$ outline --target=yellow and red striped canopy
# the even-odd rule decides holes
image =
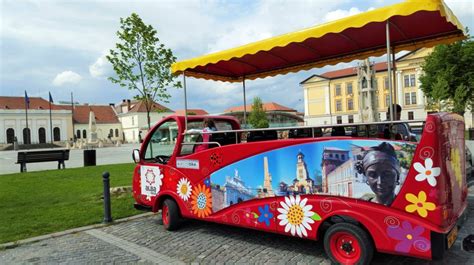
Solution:
[[[442,0],[406,0],[406,1],[323,24],[230,49],[178,62],[172,65],[173,74],[185,74],[192,77],[233,82],[239,82],[243,79],[253,79],[306,70],[331,64],[386,54],[386,23],[389,22],[390,30],[390,42],[395,52],[403,50],[414,50],[420,48],[449,43],[466,38],[464,28],[453,13]]]

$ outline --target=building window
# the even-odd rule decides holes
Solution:
[[[39,143],[46,143],[46,133],[45,128],[42,127],[38,129],[38,135]]]
[[[119,130],[117,129],[115,129],[115,137],[119,137]]]
[[[413,111],[409,111],[408,114],[408,119],[410,120],[414,120],[414,112]]]
[[[134,120],[134,116],[132,116],[132,127],[134,125],[135,121]]]
[[[354,123],[354,116],[352,115],[348,115],[348,123]]]
[[[346,83],[346,93],[347,95],[351,95],[353,94],[353,90],[352,83]]]
[[[87,134],[85,128],[82,132],[83,138],[86,139],[87,138]]]
[[[24,128],[23,131],[23,143],[26,144],[31,144],[31,133],[29,128]]]
[[[405,105],[410,105],[410,93],[405,93]]]
[[[341,84],[336,84],[335,87],[335,96],[341,96]]]
[[[417,104],[416,96],[416,92],[412,92],[411,95],[411,104]]]
[[[108,138],[112,138],[114,134],[114,133],[113,129],[110,129],[109,132]]]
[[[53,132],[53,137],[54,141],[60,141],[60,128],[58,127],[54,127]]]
[[[12,128],[10,128],[6,130],[7,142],[8,143],[14,143],[15,135],[14,129]]]
[[[342,104],[341,100],[337,100],[336,103],[336,111],[342,111]]]
[[[338,116],[336,117],[337,121],[337,124],[342,124],[342,116]]]
[[[353,110],[353,100],[352,99],[348,99],[347,102],[347,110]]]
[[[390,104],[390,95],[385,95],[385,105],[387,108]]]
[[[416,83],[415,74],[410,74],[412,75],[404,75],[404,87],[415,87]]]
[[[78,130],[76,132],[76,138],[79,139],[81,138],[81,132],[82,131]]]
[[[388,77],[384,77],[384,89],[387,90],[389,89],[389,82]]]

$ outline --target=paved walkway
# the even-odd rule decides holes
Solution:
[[[120,147],[114,147],[96,148],[96,159],[97,165],[115,164],[122,163],[132,163],[132,153],[133,149],[139,149],[139,144],[125,144]],[[0,151],[0,174],[16,173],[20,173],[20,166],[16,164],[18,151]],[[70,152],[70,156],[69,160],[65,162],[66,168],[83,167],[83,150],[72,149]],[[57,169],[57,162],[44,162],[40,163],[35,163],[27,164],[27,171],[33,171]]]
[[[156,215],[149,216],[109,226],[85,231],[22,245],[15,248],[0,251],[0,264],[22,264],[26,263],[45,264],[67,263],[72,264],[99,263],[134,263],[157,264],[316,264],[330,264],[325,253],[321,242],[317,242],[251,230],[209,223],[194,221],[188,221],[177,231],[171,232],[164,230],[163,226],[158,224],[160,217]],[[468,234],[474,232],[474,197],[470,197],[469,212],[468,220],[460,231],[457,241],[442,261],[431,262],[412,258],[376,253],[372,264],[474,264],[474,254],[461,250],[461,240]]]

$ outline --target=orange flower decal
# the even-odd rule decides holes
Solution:
[[[196,188],[192,191],[192,201],[191,201],[193,213],[199,217],[202,218],[209,216],[211,214],[212,204],[211,193],[209,188],[204,185],[198,184]]]

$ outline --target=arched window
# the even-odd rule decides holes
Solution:
[[[117,129],[115,129],[115,137],[119,137],[119,130]]]
[[[60,141],[60,128],[58,127],[54,127],[53,132],[53,140],[56,141]]]
[[[112,138],[114,134],[113,129],[110,129],[109,132],[109,137],[107,138]]]
[[[81,132],[82,131],[78,130],[76,132],[76,138],[79,139],[81,138]]]
[[[13,143],[14,141],[15,136],[14,129],[12,128],[10,128],[6,130],[7,142],[8,143]]]
[[[87,134],[85,128],[82,132],[82,135],[85,140],[87,138]]]
[[[29,128],[24,128],[23,131],[23,143],[26,144],[31,144],[31,133]]]
[[[45,128],[42,127],[38,129],[38,135],[39,143],[46,143],[46,133]]]

